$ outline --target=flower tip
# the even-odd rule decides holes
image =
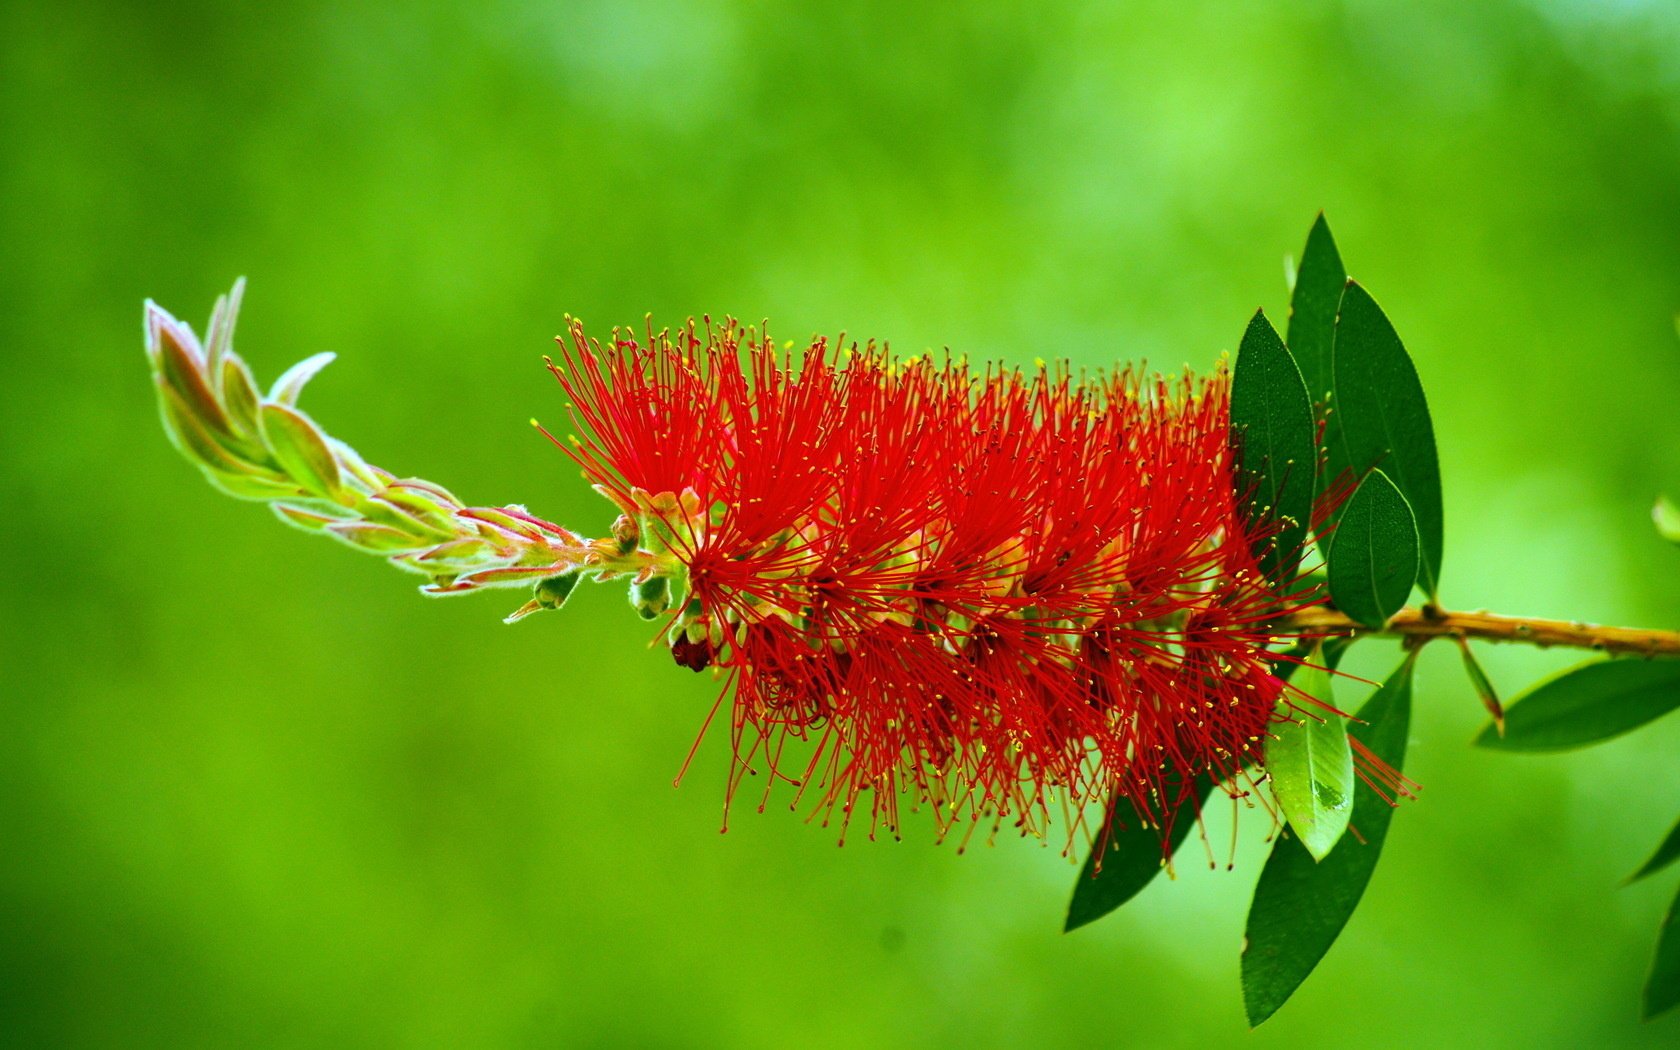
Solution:
[[[532,614],[541,611],[545,608],[541,603],[534,599],[527,602],[518,609],[504,618],[502,622],[509,625],[516,623]]]
[[[143,325],[147,349],[155,353],[159,350],[165,332],[173,330],[179,323],[173,315],[151,298],[146,298],[143,304]]]

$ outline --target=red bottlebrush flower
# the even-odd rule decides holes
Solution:
[[[620,508],[654,561],[637,580],[662,577],[659,606],[677,663],[724,676],[736,762],[729,796],[752,767],[789,786],[843,826],[865,805],[875,827],[898,830],[901,802],[928,805],[942,834],[958,821],[1014,821],[1026,832],[1041,832],[1056,809],[1077,829],[1086,803],[1119,794],[1167,827],[1203,776],[1239,794],[1282,707],[1309,704],[1277,675],[1275,621],[1314,602],[1305,588],[1281,588],[1260,573],[1231,476],[1227,376],[1148,380],[1134,372],[1074,376],[1064,364],[1025,372],[924,357],[897,361],[882,347],[839,349],[818,338],[795,359],[761,333],[709,323],[640,338],[618,330],[605,350],[574,321],[553,370],[569,397],[579,436],[566,451]]]

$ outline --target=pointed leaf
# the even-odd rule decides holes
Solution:
[[[405,557],[414,569],[433,575],[449,573],[457,574],[469,572],[484,568],[498,559],[490,544],[474,538],[463,538],[449,541]]]
[[[1324,214],[1320,213],[1310,230],[1294,283],[1286,340],[1299,368],[1313,404],[1323,403],[1329,396],[1332,385],[1331,351],[1336,315],[1348,278]]]
[[[186,405],[178,393],[160,376],[155,378],[166,433],[179,451],[206,471],[208,476],[226,491],[243,498],[274,498],[274,495],[245,495],[246,490],[269,491],[278,484],[285,493],[295,491],[281,475],[262,464],[245,460],[229,448],[229,438],[211,433]],[[254,482],[253,486],[244,486],[242,480],[247,478]]]
[[[1546,752],[1572,749],[1616,737],[1680,707],[1680,661],[1629,659],[1606,660],[1585,664],[1539,684],[1506,706],[1504,736],[1490,723],[1475,740],[1476,745],[1495,750],[1519,752]]]
[[[336,358],[336,354],[322,351],[294,365],[279,377],[272,386],[269,395],[270,401],[286,405],[295,405],[305,385],[316,375]]]
[[[1327,953],[1357,907],[1379,860],[1394,808],[1363,779],[1356,787],[1352,823],[1359,836],[1346,835],[1326,857],[1317,862],[1298,841],[1279,835],[1260,877],[1249,913],[1242,962],[1243,995],[1249,1024],[1258,1026],[1283,1005]],[[1358,713],[1366,725],[1358,732],[1369,751],[1398,772],[1403,768],[1410,718],[1413,659],[1410,655]]]
[[[1255,543],[1254,551],[1263,573],[1280,583],[1293,577],[1303,551],[1315,493],[1317,457],[1317,424],[1305,385],[1290,352],[1261,312],[1255,313],[1241,342],[1234,370],[1230,400],[1231,439],[1236,447],[1237,491],[1247,501],[1246,515],[1264,538]]]
[[[235,356],[222,359],[220,387],[223,404],[231,421],[244,436],[255,439],[260,435],[259,407],[261,399],[250,371],[243,361]]]
[[[1418,534],[1409,504],[1383,470],[1373,470],[1351,497],[1332,535],[1327,570],[1330,595],[1337,608],[1361,624],[1378,629],[1403,606],[1417,577],[1420,562]]]
[[[379,497],[357,499],[353,505],[355,512],[367,520],[401,531],[415,540],[411,546],[422,546],[438,543],[451,537],[450,531],[438,528],[405,510]]]
[[[214,393],[195,353],[184,345],[175,326],[171,325],[159,328],[161,336],[156,357],[160,374],[181,400],[182,405],[209,433],[228,433],[228,420]]]
[[[281,521],[307,531],[319,532],[325,525],[345,521],[342,517],[332,512],[338,508],[330,506],[322,506],[319,501],[305,500],[294,503],[274,503],[271,509]]]
[[[207,331],[205,347],[206,357],[206,374],[214,380],[222,375],[220,364],[232,354],[232,338],[246,282],[242,277],[237,279],[230,293],[217,299]]]
[[[519,583],[547,575],[553,575],[565,566],[559,565],[546,566],[513,566],[492,568],[460,576],[455,583],[475,587],[502,586]]]
[[[498,508],[472,507],[457,512],[456,517],[481,523],[492,527],[519,541],[532,542],[540,542],[544,540],[542,530]]]
[[[1110,813],[1110,832],[1100,872],[1096,871],[1097,855],[1095,850],[1088,856],[1076,884],[1063,929],[1069,932],[1095,921],[1117,909],[1137,895],[1156,877],[1196,824],[1195,818],[1213,787],[1212,781],[1202,777],[1195,785],[1195,811],[1181,806],[1172,825],[1165,851],[1159,829],[1151,826],[1126,797],[1118,797],[1113,800]]]
[[[345,475],[366,487],[370,494],[380,492],[388,482],[375,467],[367,463],[355,449],[339,440],[326,435],[327,442]]]
[[[415,550],[416,540],[402,531],[383,525],[357,521],[348,521],[326,525],[326,531],[354,547],[378,553],[396,553]]]
[[[1464,667],[1473,687],[1484,707],[1495,720],[1496,728],[1503,724],[1504,709],[1493,683],[1475,656],[1467,639],[1461,635],[1455,638],[1460,650]]]
[[[1661,924],[1652,965],[1643,994],[1642,1016],[1648,1020],[1680,1004],[1680,923],[1675,920],[1680,911],[1680,896],[1677,896],[1665,915]]]
[[[274,456],[294,480],[317,495],[337,500],[342,490],[342,481],[338,465],[320,432],[310,420],[299,412],[280,404],[266,403],[261,407],[261,418],[265,437]]]
[[[1650,858],[1626,880],[1630,883],[1662,870],[1680,858],[1680,822],[1677,822]]]
[[[1356,282],[1349,282],[1343,294],[1332,349],[1333,392],[1327,434],[1330,475],[1333,479],[1345,471],[1357,478],[1373,467],[1380,467],[1405,497],[1415,515],[1421,554],[1419,581],[1426,594],[1435,597],[1442,558],[1443,512],[1439,467],[1431,419],[1417,372],[1399,337],[1373,298]]]
[[[163,368],[162,354],[164,342],[172,342],[185,351],[193,362],[203,362],[204,356],[203,351],[190,327],[177,320],[174,316],[148,298],[143,305],[143,318],[146,352],[154,370],[161,372]]]
[[[1291,720],[1277,725],[1265,745],[1265,765],[1270,776],[1273,794],[1297,837],[1314,857],[1322,859],[1332,850],[1346,828],[1351,811],[1354,782],[1352,756],[1344,719],[1333,711],[1297,712]],[[1322,653],[1315,652],[1309,663],[1299,668],[1292,677],[1294,685],[1327,707],[1334,707],[1329,672],[1322,668]]]
[[[450,492],[439,485],[417,478],[407,477],[386,482],[390,487],[409,491],[435,500],[441,505],[451,508],[451,512],[462,507],[462,502]],[[381,493],[389,498],[390,493]]]
[[[378,498],[395,506],[436,527],[450,532],[449,523],[453,521],[453,509],[443,504],[430,494],[396,485],[388,485],[379,491]]]
[[[263,501],[304,498],[308,495],[299,485],[284,479],[276,479],[248,472],[226,473],[207,467],[204,472],[211,484],[226,493],[240,499]]]

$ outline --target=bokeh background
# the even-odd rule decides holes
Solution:
[[[581,593],[564,613],[501,626],[517,595],[420,601],[409,579],[212,492],[163,440],[141,356],[140,302],[149,295],[197,323],[237,274],[251,279],[239,345],[263,377],[320,348],[343,352],[304,405],[375,462],[596,531],[612,514],[525,422],[562,413],[540,359],[569,311],[597,325],[734,312],[790,338],[839,330],[981,357],[1212,366],[1258,304],[1284,316],[1284,262],[1324,207],[1352,269],[1384,303],[1414,352],[1435,412],[1447,489],[1446,601],[1460,606],[1680,627],[1680,553],[1651,534],[1650,501],[1680,483],[1680,26],[1671,5],[1636,2],[839,5],[503,2],[6,5],[0,15],[0,354],[0,495],[7,562],[0,607],[0,1038],[28,1046],[1662,1046],[1680,1043],[1680,1016],[1640,1025],[1636,995],[1674,876],[1618,888],[1680,812],[1680,723],[1573,756],[1522,759],[1467,748],[1483,717],[1449,650],[1425,656],[1409,768],[1427,792],[1399,816],[1365,904],[1317,974],[1275,1020],[1245,1036],[1237,966],[1248,893],[1264,856],[1262,820],[1247,823],[1234,873],[1186,865],[1118,915],[1069,937],[1057,932],[1075,869],[1056,849],[1010,839],[960,855],[915,825],[904,842],[847,841],[779,806],[741,806],[719,836],[727,740],[708,738],[681,788],[671,785],[716,688],[655,653],[615,587]],[[1484,660],[1509,692],[1576,658],[1565,654],[1488,650]],[[1349,667],[1379,676],[1397,659],[1392,646],[1363,645]]]

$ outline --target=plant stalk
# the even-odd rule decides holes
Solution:
[[[1310,635],[1355,636],[1376,635],[1406,639],[1418,644],[1436,638],[1455,638],[1534,645],[1543,649],[1556,646],[1594,650],[1614,654],[1634,654],[1649,657],[1680,657],[1680,631],[1603,626],[1589,623],[1501,615],[1485,612],[1453,612],[1431,606],[1402,608],[1382,629],[1365,627],[1332,607],[1320,606],[1298,612],[1282,620],[1278,626]]]

